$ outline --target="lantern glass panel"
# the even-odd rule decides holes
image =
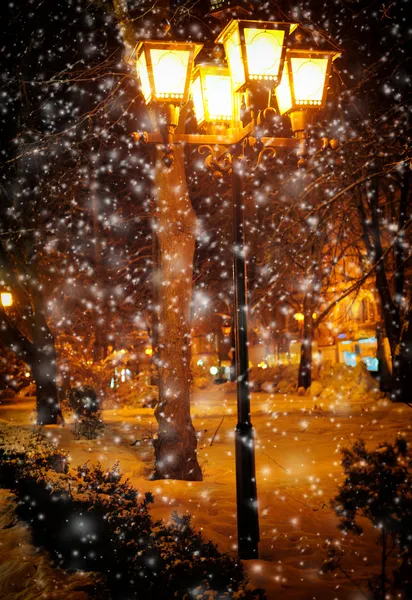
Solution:
[[[246,80],[245,75],[245,68],[243,62],[241,44],[238,24],[235,23],[226,39],[225,38],[224,45],[225,51],[232,77],[234,89],[237,91],[244,85]]]
[[[170,98],[183,99],[185,91],[188,69],[190,54],[189,50],[152,49],[150,51],[153,73],[155,92],[156,98]]]
[[[203,97],[201,81],[201,77],[199,73],[193,82],[191,87],[191,91],[194,109],[197,121],[199,125],[203,123],[205,119],[205,114]]]
[[[210,120],[217,121],[228,121],[232,120],[233,114],[232,88],[230,76],[210,74],[206,74],[205,77],[204,92],[207,103],[209,116]]]
[[[321,106],[323,97],[329,58],[292,57],[290,60],[293,77],[293,81],[295,100],[297,105]]]
[[[281,80],[279,85],[275,89],[276,97],[280,114],[284,114],[292,108],[292,97],[290,87],[289,73],[288,66],[287,62],[285,61],[284,67]]]
[[[12,306],[13,302],[13,298],[11,293],[9,292],[2,292],[1,295],[1,303],[3,307],[8,307]]]
[[[142,51],[137,61],[137,69],[140,79],[141,86],[144,98],[146,103],[150,101],[152,93],[149,78],[147,65],[146,58],[144,51]]]
[[[282,55],[282,51],[285,37],[285,31],[280,29],[278,30],[268,30],[252,28],[245,28],[244,31],[247,59],[249,76],[251,80],[261,80],[276,81],[278,77]]]

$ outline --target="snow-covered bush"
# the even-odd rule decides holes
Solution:
[[[103,421],[100,400],[97,395],[95,390],[91,387],[82,387],[80,388],[70,388],[68,394],[69,403],[74,413],[74,433],[77,438],[84,437],[88,439],[92,439],[96,438],[103,427]]]
[[[350,401],[351,404],[359,402],[360,404],[370,398],[379,399],[382,395],[378,383],[372,376],[363,363],[359,363],[356,367],[350,367],[344,364],[336,364],[328,368],[321,370],[319,374],[319,380],[314,382],[309,390],[309,394],[317,397],[321,400],[331,401],[335,403],[344,403]]]
[[[342,462],[345,474],[345,479],[331,505],[340,520],[339,528],[345,532],[362,535],[364,529],[358,519],[367,519],[378,532],[378,543],[381,549],[380,571],[369,579],[369,589],[374,599],[381,600],[392,597],[407,599],[412,597],[412,452],[405,439],[398,437],[394,442],[381,444],[375,450],[367,450],[364,440],[358,440],[351,449],[346,448],[342,450],[343,457]],[[330,544],[327,558],[322,566],[325,572],[339,569],[344,572],[344,552],[338,545]],[[389,561],[392,557],[396,559],[391,574]]]
[[[297,391],[298,371],[298,365],[286,365],[280,364],[276,366],[264,369],[257,367],[252,367],[249,371],[249,378],[251,385],[253,391],[263,391],[281,393],[293,393]]]
[[[45,546],[54,555],[59,566],[76,570],[104,572],[113,598],[161,598],[165,600],[195,598],[202,600],[233,598],[240,600],[264,600],[265,596],[262,590],[246,590],[247,581],[241,562],[218,550],[215,544],[203,540],[201,533],[192,528],[189,516],[179,517],[175,512],[169,524],[152,518],[149,510],[154,498],[150,493],[140,494],[128,481],[123,479],[117,462],[111,469],[103,469],[100,464],[82,466],[72,470],[67,467],[67,457],[38,434],[25,439],[19,445],[5,443],[0,454],[0,474],[8,473],[7,484],[15,490],[20,499],[19,508],[20,514],[31,523],[36,544]]]

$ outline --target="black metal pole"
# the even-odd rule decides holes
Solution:
[[[238,420],[235,432],[236,475],[237,511],[238,543],[238,557],[244,559],[258,559],[259,530],[255,460],[254,433],[250,416],[250,395],[248,371],[247,314],[246,265],[244,250],[244,211],[242,195],[242,183],[240,150],[238,146],[234,155],[232,167],[233,219],[234,251],[233,267],[234,283],[234,320],[236,373],[237,391],[237,408]]]

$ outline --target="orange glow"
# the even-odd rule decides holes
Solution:
[[[153,352],[153,350],[150,346],[149,348],[146,348],[145,351],[146,356],[152,356]]]
[[[189,88],[194,59],[203,45],[186,42],[152,41],[139,42],[136,52],[136,69],[139,76],[142,91],[146,104],[153,102],[168,102],[178,106],[185,104],[188,98]]]
[[[11,293],[9,292],[2,292],[0,298],[1,296],[1,303],[3,307],[8,307],[12,306],[13,302],[13,297]]]

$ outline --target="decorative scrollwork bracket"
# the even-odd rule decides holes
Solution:
[[[222,150],[221,146],[214,146],[203,144],[198,147],[198,152],[202,155],[207,154],[204,163],[205,165],[212,173],[213,178],[217,180],[222,178],[226,175],[231,173],[232,169],[233,157],[229,149]]]

